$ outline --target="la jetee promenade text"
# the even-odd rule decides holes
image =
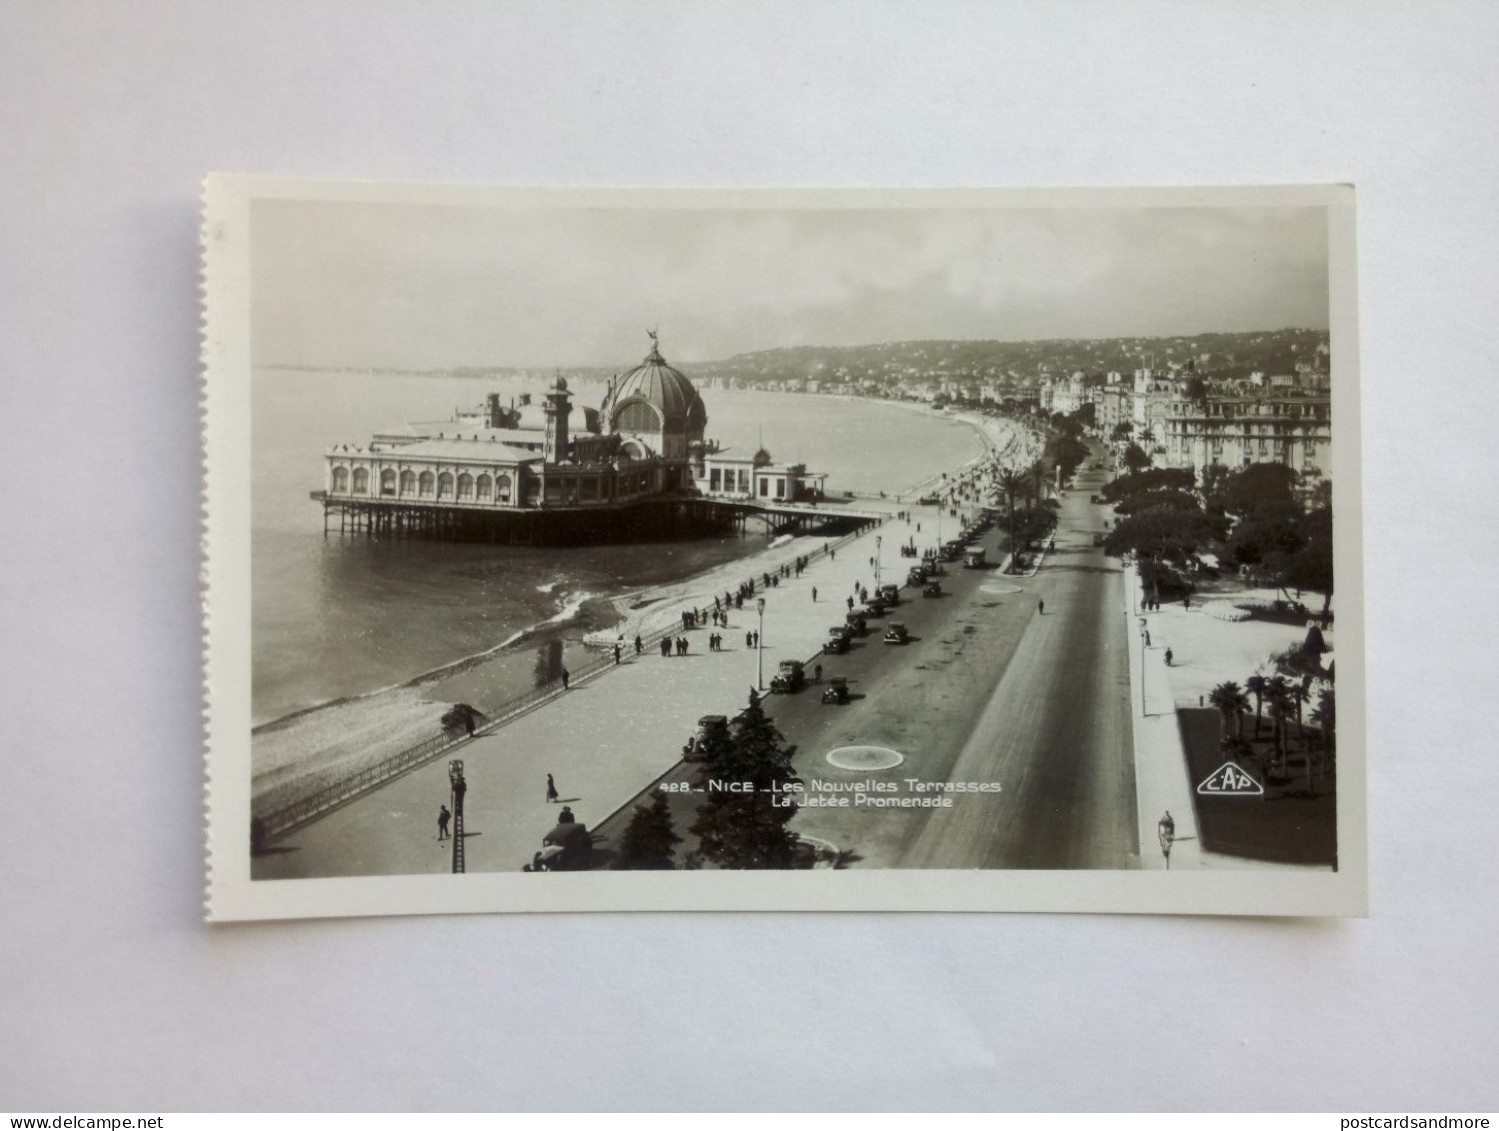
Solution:
[[[953,808],[955,795],[994,795],[1002,792],[1002,783],[970,781],[928,781],[912,778],[889,781],[869,779],[847,782],[838,782],[815,778],[802,782],[786,783],[773,788],[758,789],[753,782],[709,778],[702,786],[683,781],[663,783],[658,787],[662,792],[747,794],[761,792],[772,794],[771,805],[779,807],[832,808]]]

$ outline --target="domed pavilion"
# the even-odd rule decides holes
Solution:
[[[685,461],[694,445],[702,445],[707,418],[704,402],[690,380],[679,370],[668,364],[660,352],[656,334],[651,332],[651,349],[641,364],[611,383],[601,409],[607,431],[619,434],[629,455],[638,459],[656,455],[668,461]]]

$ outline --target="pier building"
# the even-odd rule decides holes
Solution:
[[[706,439],[707,407],[688,376],[667,363],[652,332],[650,351],[639,365],[610,381],[600,408],[576,407],[566,380],[559,374],[538,404],[504,405],[494,393],[476,410],[458,412],[448,421],[417,423],[376,435],[366,444],[340,444],[325,452],[325,484],[311,496],[323,506],[325,534],[336,521],[338,532],[505,542],[632,541],[743,526],[748,508],[821,501],[826,477],[796,465],[776,465],[764,449],[745,457]],[[799,509],[784,516],[806,522]]]

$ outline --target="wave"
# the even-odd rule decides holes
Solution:
[[[578,616],[588,602],[598,599],[600,595],[584,590],[566,596],[555,614],[513,632],[497,644],[438,666],[413,677],[354,695],[342,696],[312,704],[253,727],[252,735],[278,729],[310,714],[330,708],[364,701],[402,689],[416,689],[445,680],[491,659],[508,648],[553,628],[565,624]]]

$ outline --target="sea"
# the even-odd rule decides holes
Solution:
[[[416,681],[485,657],[488,699],[520,694],[555,675],[588,631],[617,623],[614,598],[681,580],[763,548],[764,538],[712,537],[680,542],[589,548],[536,548],[367,539],[323,533],[322,509],[309,495],[324,486],[323,455],[334,443],[367,443],[372,434],[411,421],[447,420],[456,408],[474,409],[490,391],[506,397],[542,393],[546,379],[471,377],[405,373],[256,369],[252,378],[252,720],[257,729],[332,704]],[[708,413],[707,435],[729,447],[753,449],[763,444],[778,462],[799,462],[829,474],[828,492],[897,493],[984,452],[976,430],[961,421],[896,405],[853,398],[710,388],[702,390]],[[603,384],[574,383],[575,405],[601,401]]]

